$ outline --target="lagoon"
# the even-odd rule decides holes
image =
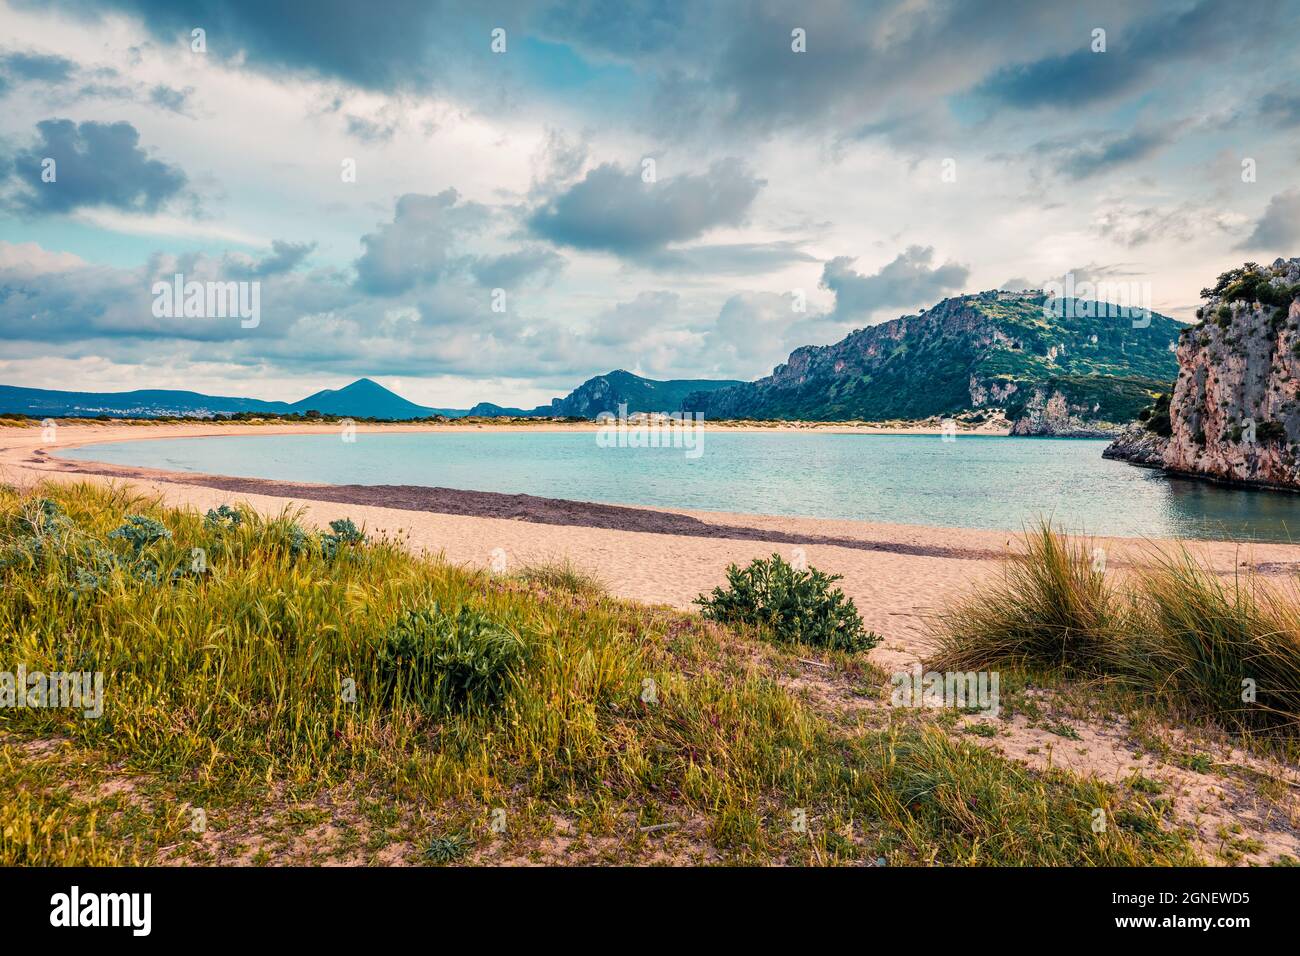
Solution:
[[[960,436],[950,442],[937,435],[872,435],[817,432],[705,432],[701,449],[601,447],[595,431],[359,432],[351,443],[336,434],[235,436],[114,442],[59,451],[62,457],[168,470],[300,482],[421,485],[644,506],[1017,531],[1045,516],[1068,531],[1109,535],[1291,541],[1300,530],[1300,494],[1240,489],[1187,480],[1101,458],[1104,440]]]

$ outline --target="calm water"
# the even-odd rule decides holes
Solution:
[[[1014,530],[1046,514],[1070,531],[1118,535],[1185,536],[1288,541],[1300,536],[1300,494],[1239,490],[1165,477],[1153,471],[1101,459],[1104,441],[961,436],[949,443],[937,437],[782,433],[706,433],[701,456],[690,460],[681,449],[599,448],[594,433],[368,434],[361,432],[352,444],[335,435],[243,436],[113,443],[67,450],[66,457],[164,469],[283,480],[354,484],[412,484],[638,505]]]

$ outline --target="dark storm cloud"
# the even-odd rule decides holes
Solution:
[[[701,275],[740,275],[768,273],[796,262],[817,262],[817,258],[803,250],[799,242],[789,241],[762,243],[711,244],[658,250],[639,260],[640,264],[655,271],[687,273]]]
[[[657,57],[678,47],[682,34],[693,24],[699,24],[703,5],[685,0],[666,2],[659,0],[569,0],[541,10],[535,18],[536,25],[545,34],[567,42],[574,42],[591,53],[625,59]]]
[[[20,187],[14,200],[19,209],[31,213],[66,213],[81,207],[106,206],[133,212],[155,213],[162,205],[182,192],[188,180],[181,168],[149,157],[140,145],[138,132],[130,122],[102,123],[89,121],[78,124],[66,119],[51,119],[37,123],[38,140],[34,146],[18,151],[13,160],[13,175]],[[48,158],[55,160],[56,181],[42,182],[43,161]]]
[[[629,6],[601,0],[569,0],[563,12],[533,17],[539,28],[590,57],[623,59],[659,81],[655,119],[667,129],[718,122],[760,130],[833,124],[838,129],[889,130],[913,114],[917,99],[968,90],[1012,60],[1030,58],[1043,41],[1060,46],[1063,37],[1073,36],[1079,16],[1069,6],[1032,0],[1001,0],[996,4],[894,0],[830,0],[796,6],[777,0],[757,0],[737,5],[710,3],[639,3]],[[1115,0],[1097,0],[1093,14],[1122,25],[1131,5]],[[792,29],[804,30],[806,53],[792,50]]]
[[[192,28],[205,29],[208,55],[228,60],[243,52],[250,66],[267,71],[285,70],[311,72],[375,89],[416,87],[430,80],[438,51],[448,48],[447,37],[439,37],[439,26],[455,27],[457,16],[433,0],[389,0],[379,7],[350,0],[314,0],[310,3],[269,3],[264,0],[61,0],[61,6],[91,18],[112,9],[134,16],[156,39],[189,44]]]
[[[1300,126],[1300,90],[1292,89],[1279,89],[1265,95],[1260,102],[1260,114],[1263,119],[1279,127],[1286,128]]]
[[[532,212],[527,222],[534,233],[560,245],[634,257],[660,249],[669,243],[693,239],[718,226],[739,225],[765,182],[753,176],[739,160],[730,159],[716,162],[704,174],[684,174],[650,183],[644,182],[640,169],[626,170],[609,162],[589,171],[584,178]]]
[[[1256,224],[1252,234],[1237,248],[1244,249],[1260,249],[1282,256],[1292,256],[1297,254],[1296,246],[1300,241],[1300,190],[1291,190],[1273,196],[1266,210]]]
[[[194,90],[190,87],[180,90],[161,84],[155,86],[150,90],[149,99],[152,104],[168,111],[184,115],[188,113],[188,101]]]
[[[1054,156],[1057,170],[1075,179],[1083,179],[1120,166],[1139,161],[1153,155],[1172,142],[1176,131],[1170,126],[1155,129],[1138,129],[1122,134],[1102,134],[1091,138],[1077,137],[1066,143],[1039,144]]]
[[[971,273],[967,266],[950,261],[936,267],[932,266],[934,251],[932,247],[911,246],[874,274],[864,275],[850,268],[854,260],[850,257],[836,257],[824,266],[821,285],[835,293],[836,301],[833,319],[841,321],[863,316],[882,308],[912,307],[932,304],[950,292],[961,290]]]
[[[1231,0],[1205,0],[1181,12],[1167,11],[1126,27],[1107,30],[1106,52],[1092,52],[1092,28],[1107,28],[1103,17],[1093,16],[1094,23],[1079,27],[1077,49],[1028,63],[1009,66],[993,74],[979,85],[976,92],[1002,105],[1019,108],[1051,106],[1077,107],[1101,101],[1135,90],[1165,63],[1216,56],[1249,41],[1252,45],[1278,13],[1279,2],[1268,0],[1244,4]]]
[[[346,130],[349,135],[364,143],[371,144],[380,144],[390,142],[397,129],[396,124],[380,122],[349,114],[346,118]]]
[[[487,7],[420,0],[398,0],[376,10],[350,0],[322,0],[309,4],[271,4],[253,0],[56,0],[89,18],[109,8],[133,14],[157,38],[179,44],[196,25],[207,30],[208,55],[228,61],[242,55],[251,70],[304,72],[380,91],[423,92],[452,85],[472,100],[512,85],[520,95],[567,96],[575,78],[598,82],[589,70],[614,61],[634,68],[638,89],[655,99],[649,117],[605,112],[600,119],[638,122],[664,132],[707,129],[717,122],[767,133],[790,127],[831,129],[932,140],[944,111],[915,123],[915,104],[975,89],[1000,106],[1072,105],[1132,91],[1172,63],[1230,53],[1248,42],[1263,55],[1275,44],[1278,0],[1258,0],[1235,7],[1229,0],[1166,0],[1135,15],[1128,0],[1094,0],[1085,16],[1071,6],[1031,0],[1000,0],[996,5],[938,0],[831,0],[793,7],[779,0],[752,0],[739,4],[643,0],[501,0]],[[533,55],[538,41],[568,46],[575,63],[559,67],[553,57]],[[488,30],[508,27],[511,45],[507,57],[487,54]],[[351,132],[362,139],[385,138],[388,126],[359,117]],[[1087,49],[1093,25],[1108,28],[1109,52],[1095,55]],[[791,50],[791,30],[806,31],[807,53]]]
[[[272,241],[271,253],[259,260],[243,262],[228,260],[226,266],[227,271],[237,278],[261,278],[293,271],[316,247],[316,242],[298,243],[278,239]]]
[[[19,51],[17,52],[0,52],[0,75],[15,83],[22,82],[59,83],[66,81],[71,75],[76,66],[74,62],[61,56]]]

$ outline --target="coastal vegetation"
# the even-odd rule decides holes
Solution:
[[[828,574],[815,568],[796,568],[775,553],[768,559],[754,559],[745,569],[733,564],[726,569],[728,585],[696,599],[704,617],[727,624],[747,625],[776,641],[848,651],[866,651],[879,644],[879,636],[866,630],[855,603],[832,585],[842,576]]]
[[[930,666],[940,669],[1010,668],[1078,680],[1104,681],[1181,719],[1210,722],[1230,732],[1289,745],[1300,737],[1300,596],[1293,585],[1273,586],[1245,571],[1227,581],[1199,563],[1185,549],[1154,553],[1150,564],[1125,574],[1106,571],[1086,544],[1043,524],[1027,537],[1024,551],[1007,559],[1002,577],[978,589],[944,613],[938,624],[940,644]]]
[[[466,570],[345,521],[316,532],[294,511],[267,518],[247,509],[175,510],[119,487],[55,485],[24,491],[0,488],[0,671],[102,673],[104,710],[98,719],[66,707],[6,706],[0,715],[0,864],[261,863],[720,862],[850,864],[1144,865],[1194,863],[1199,856],[1162,801],[1139,789],[1016,763],[912,709],[888,708],[877,700],[883,676],[858,652],[764,642],[757,626],[724,626],[670,609],[623,602],[550,573],[521,577]],[[861,706],[843,712],[799,690],[786,676],[804,663],[862,691]],[[1092,825],[1100,809],[1113,824],[1099,831]]]

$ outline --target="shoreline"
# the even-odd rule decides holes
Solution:
[[[247,421],[195,422],[159,421],[148,419],[116,419],[106,420],[75,418],[71,419],[51,419],[58,429],[158,429],[162,428],[212,429],[212,435],[227,434],[234,428],[241,434],[322,433],[334,434],[339,432],[342,419],[319,424],[262,419]],[[939,435],[944,432],[939,424],[907,423],[824,422],[720,420],[695,422],[691,427],[713,432],[766,433],[776,432],[881,435]],[[455,419],[440,423],[418,422],[354,422],[358,432],[424,433],[451,432],[513,433],[526,430],[540,432],[597,432],[608,426],[597,421],[566,422],[557,420],[486,419],[462,420]],[[1019,437],[1072,437],[1068,436],[1011,436],[1009,426],[988,426],[963,427],[959,422],[958,433],[964,436]],[[23,421],[7,418],[0,413],[0,439],[9,430],[41,429],[41,421],[33,418]],[[107,440],[132,440],[115,437]]]
[[[91,444],[150,439],[338,432],[335,426],[253,426],[221,425],[60,425],[55,442],[42,441],[41,428],[0,429],[0,480],[23,488],[46,480],[124,485],[170,505],[200,510],[242,502],[266,515],[299,509],[303,521],[323,528],[329,521],[349,517],[373,532],[399,537],[405,546],[468,567],[490,568],[504,552],[508,570],[563,559],[604,581],[616,597],[690,610],[695,596],[725,582],[725,567],[778,553],[790,561],[799,549],[809,564],[843,577],[839,585],[858,605],[867,627],[885,637],[870,659],[884,667],[908,667],[927,652],[927,619],[965,592],[999,572],[1002,557],[1015,551],[1022,532],[590,503],[540,497],[422,487],[311,484],[167,471],[61,459],[51,452]],[[1300,545],[1191,540],[1181,542],[1219,573],[1230,576],[1246,564],[1269,576],[1293,575],[1300,567]],[[1107,551],[1109,566],[1119,569],[1149,564],[1153,551],[1176,544],[1166,539],[1095,537],[1090,540]],[[447,427],[378,426],[374,430],[428,431]]]

